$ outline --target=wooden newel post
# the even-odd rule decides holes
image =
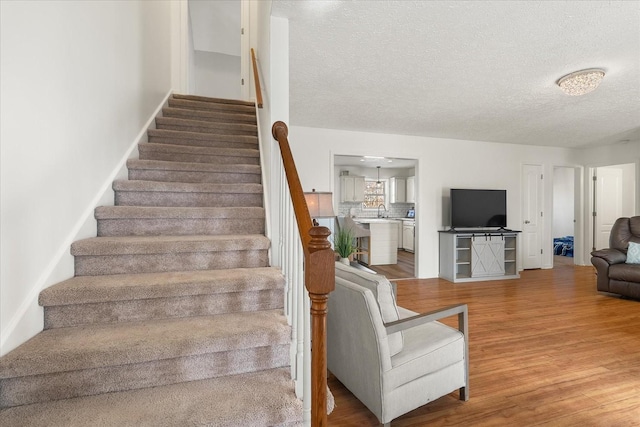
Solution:
[[[335,289],[335,257],[327,238],[331,233],[327,227],[316,227],[311,228],[309,232],[311,239],[305,257],[305,281],[311,302],[311,331],[312,335],[311,384],[311,426],[316,427],[327,426],[327,360],[326,337],[326,321],[328,294]]]

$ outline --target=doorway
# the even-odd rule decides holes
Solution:
[[[418,225],[419,201],[416,196],[418,192],[418,161],[414,159],[366,155],[343,155],[333,154],[334,210],[338,222],[348,216],[359,222],[366,224],[372,220],[389,224],[384,226],[387,230],[385,235],[377,234],[372,238],[372,248],[377,247],[385,253],[393,253],[389,259],[361,264],[365,268],[394,280],[417,277],[419,245],[416,229]],[[377,230],[384,227],[374,226]]]
[[[591,222],[592,230],[591,236],[592,250],[605,248],[609,247],[609,237],[611,229],[616,219],[622,217],[627,217],[635,215],[636,199],[636,164],[630,163],[591,168],[592,186],[592,192],[591,204],[593,214]]]
[[[248,38],[242,22],[246,22],[248,11],[245,4],[240,0],[188,0],[189,22],[189,56],[190,68],[189,89],[190,93],[203,96],[234,99],[248,99],[247,95],[248,81],[246,74],[247,64],[246,57],[248,50]]]
[[[553,263],[554,268],[556,267],[575,264],[575,226],[576,222],[575,213],[575,168],[571,167],[554,167],[553,180],[553,211],[552,215]]]

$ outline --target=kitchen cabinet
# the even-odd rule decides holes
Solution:
[[[370,239],[363,239],[363,247],[369,250],[369,255],[362,255],[362,261],[370,266],[381,265],[397,264],[397,234],[398,220],[374,219],[359,219],[355,221],[359,223],[370,230]]]
[[[416,198],[415,197],[415,176],[411,176],[406,179],[406,202],[409,203],[415,203]]]
[[[406,178],[402,177],[391,177],[389,180],[389,203],[402,203],[406,202]]]
[[[403,221],[397,221],[398,225],[398,241],[397,248],[399,249],[403,249]]]
[[[414,252],[415,248],[415,221],[403,221],[403,249],[410,252]]]
[[[340,177],[341,199],[340,197],[341,202],[363,202],[364,198],[365,178],[361,176],[354,176],[349,175]]]

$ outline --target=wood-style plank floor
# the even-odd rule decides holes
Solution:
[[[397,264],[371,266],[367,267],[377,272],[376,273],[384,275],[390,280],[411,278],[415,278],[415,269],[414,254],[403,250],[398,250],[398,255]]]
[[[456,303],[467,303],[469,307],[470,381],[470,401],[460,402],[456,391],[392,421],[392,427],[449,426],[640,426],[640,302],[596,293],[594,268],[562,265],[550,270],[534,270],[521,272],[521,279],[455,284],[439,279],[398,281],[398,305],[421,312]],[[330,374],[329,385],[335,397],[337,407],[328,419],[330,426],[377,426],[379,420]],[[455,326],[453,318],[445,323]]]

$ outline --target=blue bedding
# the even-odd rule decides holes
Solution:
[[[573,236],[566,236],[564,237],[554,238],[554,255],[559,255],[564,256],[573,257]]]

